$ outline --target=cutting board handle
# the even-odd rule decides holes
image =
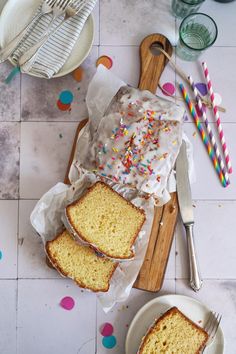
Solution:
[[[151,34],[145,38],[142,42],[140,46],[140,50],[141,68],[139,86],[140,89],[147,89],[155,94],[157,89],[160,77],[168,61],[167,57],[163,53],[158,50],[158,47],[163,48],[171,57],[173,49],[168,39],[164,36],[160,34]]]

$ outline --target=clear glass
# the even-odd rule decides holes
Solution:
[[[189,15],[189,14],[197,12],[202,4],[205,0],[172,0],[172,11],[175,16],[179,18],[183,18]]]
[[[182,59],[190,61],[194,61],[201,55],[203,51],[210,47],[215,41],[217,37],[218,33],[217,25],[213,19],[209,16],[205,14],[201,13],[196,13],[188,16],[184,19],[180,25],[179,32],[179,39],[176,50],[177,55]]]

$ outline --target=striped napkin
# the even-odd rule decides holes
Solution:
[[[60,70],[67,60],[79,36],[88,17],[92,11],[96,3],[96,0],[87,0],[86,4],[78,14],[64,23],[56,33],[52,35],[49,39],[39,51],[35,59],[27,69],[28,72],[34,74],[39,75],[48,79],[54,76]],[[17,65],[19,59],[23,53],[41,39],[43,34],[47,29],[51,19],[52,19],[52,14],[48,14],[41,17],[39,21],[31,26],[24,37],[15,50],[11,57],[14,63]],[[62,16],[56,20],[53,25],[52,30],[63,20],[64,16]],[[41,9],[41,5],[40,5],[35,15],[39,13]],[[76,0],[78,8],[81,1]]]

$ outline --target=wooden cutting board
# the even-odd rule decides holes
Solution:
[[[161,289],[168,260],[178,213],[178,206],[176,193],[173,193],[169,202],[164,207],[156,207],[149,243],[144,261],[134,286],[136,288],[149,291],[156,292]],[[158,47],[163,48],[171,57],[172,53],[172,46],[167,38],[160,34],[153,34],[146,37],[142,42],[140,46],[141,72],[140,74],[139,89],[147,89],[155,94],[157,89],[160,77],[168,61],[168,60],[158,49]],[[70,183],[68,176],[71,164],[73,160],[77,138],[80,131],[85,125],[87,123],[87,119],[79,123],[76,133],[64,182],[69,185]]]

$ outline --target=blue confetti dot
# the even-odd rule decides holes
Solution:
[[[111,335],[113,336],[108,336],[103,338],[102,341],[103,346],[108,349],[111,349],[115,347],[117,341],[116,340],[115,336]]]
[[[0,261],[3,257],[3,255],[1,249],[0,252]]]
[[[67,91],[63,91],[60,93],[59,100],[62,101],[60,102],[64,104],[68,104],[72,103],[74,97],[71,91],[65,90]]]

